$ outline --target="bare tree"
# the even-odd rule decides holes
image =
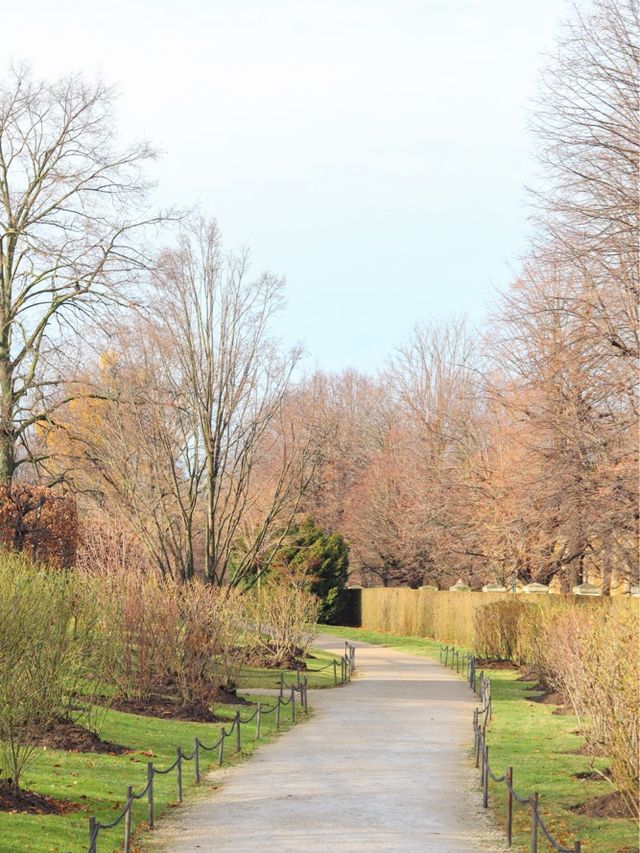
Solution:
[[[292,431],[275,428],[289,394],[292,373],[299,359],[299,350],[283,353],[269,332],[272,318],[282,305],[282,281],[268,273],[250,279],[247,253],[224,255],[217,224],[201,218],[180,230],[177,247],[162,254],[154,279],[159,321],[163,321],[167,335],[171,335],[180,366],[178,375],[187,403],[198,422],[198,437],[203,463],[203,496],[206,536],[204,566],[206,579],[216,584],[243,582],[250,573],[257,556],[284,513],[292,518],[308,478],[305,452],[300,450],[296,435]],[[247,530],[246,519],[255,517],[255,528]],[[242,532],[243,548],[236,547]]]
[[[132,243],[132,233],[142,225],[141,210],[148,188],[139,171],[153,153],[146,143],[119,150],[113,135],[112,93],[101,84],[89,85],[76,75],[48,83],[34,80],[27,68],[12,69],[0,89],[0,484],[10,485],[17,468],[32,457],[28,443],[32,426],[47,419],[52,406],[62,404],[63,396],[55,393],[56,405],[49,395],[62,384],[62,377],[46,367],[49,357],[88,316],[94,316],[99,307],[118,298],[129,288],[142,264],[141,250]]]
[[[159,568],[162,574],[185,580],[194,577],[199,530],[198,506],[203,469],[197,419],[181,381],[180,363],[171,338],[164,329],[140,316],[108,327],[97,366],[76,376],[73,383],[82,396],[56,411],[55,423],[51,420],[41,431],[45,435],[47,460],[41,464],[53,478],[62,477],[79,494],[88,496],[107,513],[136,534],[147,552],[150,562]]]
[[[640,294],[640,249],[638,219],[640,204],[638,173],[640,161],[640,29],[638,0],[596,0],[586,14],[576,6],[542,80],[541,102],[533,123],[545,176],[537,197],[543,236],[550,240],[555,262],[568,264],[572,278],[579,271],[582,287],[575,291],[571,312],[581,314],[584,332],[599,337],[615,357],[637,359],[640,353],[640,327],[638,321],[638,298]]]

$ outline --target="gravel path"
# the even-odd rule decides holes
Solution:
[[[496,853],[504,848],[496,833],[490,830],[476,790],[477,774],[469,768],[467,753],[471,737],[472,695],[461,679],[431,660],[372,645],[356,643],[357,678],[349,685],[336,690],[309,691],[314,717],[258,751],[251,760],[224,773],[219,791],[177,811],[172,818],[161,823],[156,836],[168,853],[365,853],[372,850],[393,853]],[[341,653],[345,642],[335,637],[323,636],[315,644]]]

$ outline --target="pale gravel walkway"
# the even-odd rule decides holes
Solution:
[[[473,696],[462,680],[433,661],[378,646],[356,643],[357,680],[338,690],[309,691],[314,717],[261,749],[249,761],[211,778],[224,780],[219,791],[179,810],[170,820],[162,821],[156,833],[169,853],[365,853],[372,850],[393,853],[494,853],[505,848],[489,827],[476,790],[477,779],[468,762]],[[325,635],[316,644],[341,653],[345,642]]]

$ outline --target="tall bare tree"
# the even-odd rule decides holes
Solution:
[[[37,81],[26,68],[13,68],[0,86],[0,484],[10,485],[17,468],[32,457],[29,445],[30,428],[49,417],[52,406],[61,404],[63,397],[55,391],[64,379],[49,367],[52,355],[87,316],[94,316],[99,307],[122,296],[143,264],[139,246],[132,243],[133,232],[141,227],[147,188],[140,169],[154,153],[146,143],[119,149],[114,136],[113,95],[103,84],[88,84],[76,75],[51,82]]]
[[[201,218],[180,229],[177,247],[162,254],[154,278],[159,320],[163,322],[167,335],[171,335],[180,366],[179,375],[186,400],[198,422],[198,436],[204,469],[203,490],[206,537],[204,565],[206,577],[215,584],[236,584],[245,579],[276,526],[294,513],[307,478],[307,457],[292,431],[276,428],[288,397],[292,374],[301,354],[297,349],[284,354],[269,330],[275,313],[281,308],[283,282],[268,273],[251,279],[247,253],[225,255],[216,223]],[[251,516],[256,519],[253,529],[248,532],[245,521]]]

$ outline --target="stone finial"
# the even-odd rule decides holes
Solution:
[[[523,587],[523,592],[531,594],[545,594],[549,593],[549,588],[547,585],[538,583],[537,582],[533,582],[528,584]]]
[[[584,583],[574,586],[572,590],[574,594],[578,595],[599,596],[602,594],[601,589],[585,581]]]

